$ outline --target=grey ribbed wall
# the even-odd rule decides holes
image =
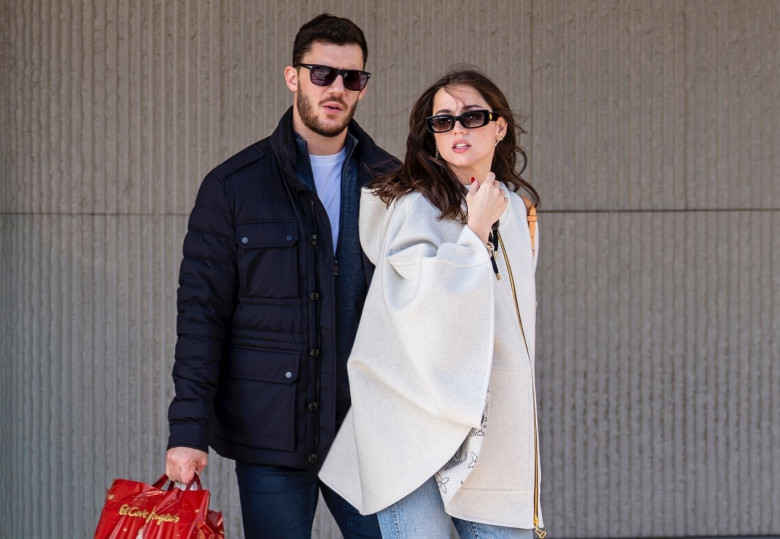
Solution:
[[[154,480],[163,472],[175,320],[176,277],[186,220],[201,178],[216,163],[270,132],[292,99],[281,78],[298,26],[323,10],[349,16],[365,29],[369,42],[370,91],[359,107],[358,120],[387,148],[401,156],[409,108],[422,89],[450,64],[465,61],[479,65],[504,88],[511,102],[527,119],[528,176],[542,194],[538,358],[544,509],[551,537],[587,537],[780,535],[780,76],[780,3],[775,0],[729,1],[366,1],[278,2],[269,0],[195,1],[135,0],[20,0],[0,2],[0,333],[1,520],[4,537],[90,537],[106,490],[115,476]],[[231,463],[213,457],[205,479],[234,537],[241,528]],[[338,537],[326,512],[316,522],[317,537]]]

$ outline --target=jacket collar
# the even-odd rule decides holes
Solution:
[[[356,142],[353,156],[360,165],[361,170],[367,166],[372,167],[376,165],[386,165],[389,170],[398,165],[398,161],[392,156],[378,147],[372,138],[361,128],[353,118],[348,125],[348,133],[355,138]],[[293,164],[295,160],[295,155],[291,153],[297,151],[297,146],[295,142],[295,133],[292,126],[293,107],[291,106],[281,118],[277,127],[270,137],[270,142],[272,150],[283,165],[285,172],[294,175]]]

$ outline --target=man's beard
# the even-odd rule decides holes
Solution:
[[[346,129],[356,110],[357,102],[350,108],[343,101],[337,100],[347,108],[347,116],[341,125],[330,127],[323,125],[317,117],[308,98],[300,92],[297,97],[297,106],[300,117],[304,125],[316,134],[326,137],[334,137],[340,134]]]

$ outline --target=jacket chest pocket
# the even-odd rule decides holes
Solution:
[[[238,247],[238,255],[240,286],[240,296],[245,297],[276,298],[298,298],[298,279],[299,275],[297,246],[299,237],[297,221],[264,221],[236,224],[236,239]]]

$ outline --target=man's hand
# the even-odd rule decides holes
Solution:
[[[202,470],[207,466],[208,460],[208,453],[197,449],[186,447],[174,447],[167,450],[166,461],[166,474],[172,481],[187,484],[193,479],[195,473],[201,474]]]

